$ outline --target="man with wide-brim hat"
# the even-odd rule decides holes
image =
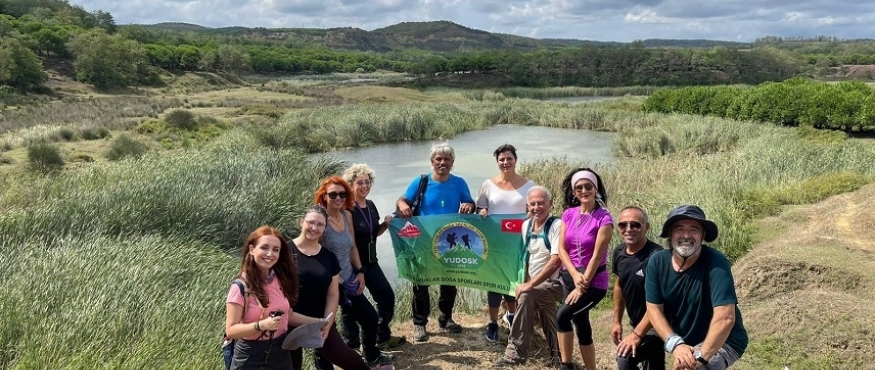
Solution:
[[[648,318],[656,331],[665,342],[664,349],[673,356],[673,369],[725,369],[734,363],[743,355],[748,343],[748,337],[738,305],[730,263],[723,253],[702,243],[714,241],[718,235],[718,228],[715,223],[707,219],[703,210],[696,205],[682,205],[671,210],[659,236],[667,239],[669,249],[651,255],[645,274],[645,286]]]

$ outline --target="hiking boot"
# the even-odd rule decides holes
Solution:
[[[377,347],[380,349],[389,349],[396,348],[406,343],[406,338],[398,336],[392,336],[387,340],[382,342],[378,342]]]
[[[576,370],[576,367],[574,363],[573,362],[569,363],[562,363],[560,362],[558,369],[559,370]]]
[[[439,323],[439,327],[443,332],[454,333],[459,333],[462,331],[462,327],[456,323],[451,319],[443,323]]]
[[[366,360],[368,367],[373,368],[382,366],[391,365],[394,358],[395,357],[389,354],[379,353],[374,359]]]
[[[525,361],[521,359],[516,359],[506,356],[508,355],[504,355],[499,357],[494,366],[498,368],[505,367],[510,367],[524,364]]]
[[[505,313],[502,318],[503,322],[507,325],[508,328],[510,328],[513,322],[514,318],[515,315],[508,313],[510,312],[505,312]]]
[[[429,338],[429,334],[428,334],[424,325],[415,325],[414,328],[414,340],[417,342],[424,342],[428,340]]]
[[[486,334],[485,335],[487,340],[494,343],[498,342],[499,338],[498,329],[498,324],[494,321],[492,321],[487,324],[486,330]]]

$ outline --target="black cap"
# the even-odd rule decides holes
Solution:
[[[670,228],[673,223],[679,220],[688,219],[696,220],[701,223],[705,231],[704,240],[706,242],[712,242],[718,237],[718,228],[715,223],[706,219],[704,211],[699,207],[695,205],[682,205],[675,208],[669,212],[668,217],[663,226],[660,237],[667,238],[670,236]]]

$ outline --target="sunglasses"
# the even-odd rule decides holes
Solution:
[[[626,229],[627,227],[631,229],[640,229],[642,226],[642,224],[638,222],[633,221],[631,222],[619,222],[618,225],[619,229],[622,230]]]
[[[580,191],[587,190],[585,191],[590,191],[595,187],[590,183],[586,183],[584,184],[578,185],[574,187],[574,190],[576,191]]]
[[[339,197],[342,199],[348,198],[347,197],[347,192],[343,191],[341,192],[331,192],[327,193],[327,195],[329,198],[330,199],[335,199]]]

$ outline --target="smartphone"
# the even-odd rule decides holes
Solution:
[[[281,316],[285,313],[284,312],[283,310],[274,310],[269,313],[269,316],[273,318]]]

